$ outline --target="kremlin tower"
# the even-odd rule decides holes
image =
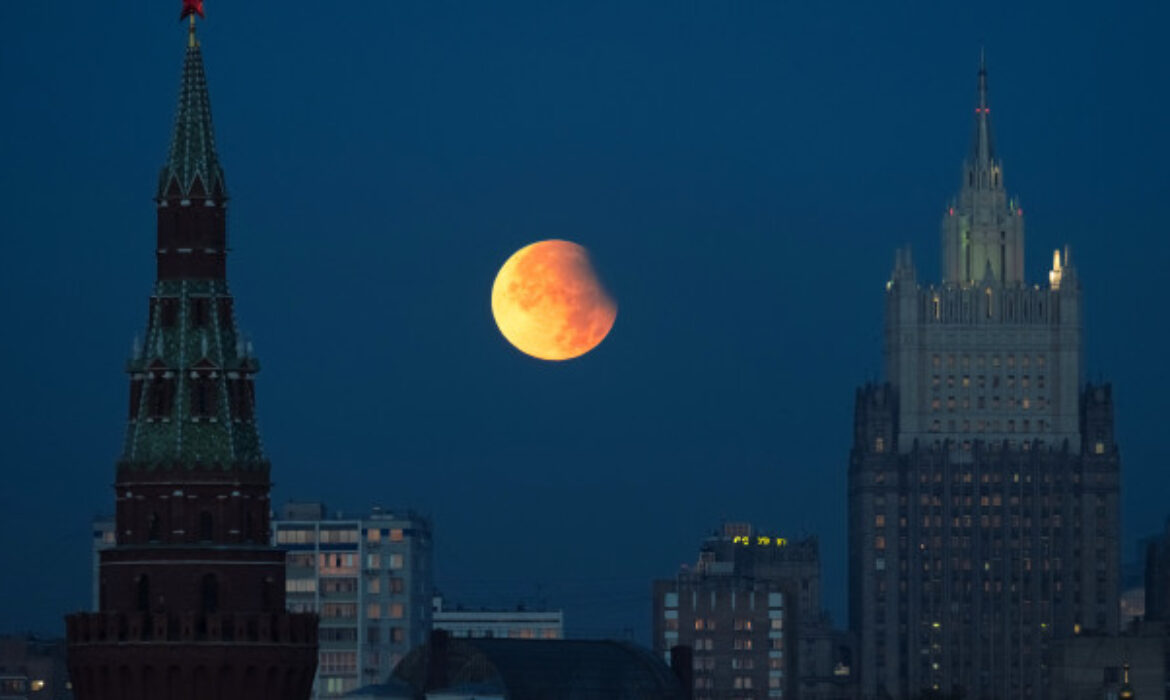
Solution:
[[[215,148],[210,106],[200,47],[195,32],[195,14],[202,16],[202,0],[184,0],[183,17],[191,17],[173,135],[157,188],[157,272],[143,341],[126,365],[130,378],[127,430],[115,477],[117,546],[100,553],[99,612],[67,616],[68,664],[77,700],[131,699],[224,700],[263,698],[308,699],[316,667],[316,614],[285,612],[284,554],[269,545],[270,470],[257,429],[253,379],[260,366],[236,326],[226,276],[226,191],[224,175]]]

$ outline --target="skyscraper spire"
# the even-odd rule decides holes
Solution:
[[[992,283],[1011,286],[1023,283],[1024,248],[1023,210],[1016,201],[1008,198],[1004,185],[1002,164],[996,156],[990,116],[987,69],[985,55],[981,49],[978,73],[974,128],[970,151],[963,165],[963,179],[958,198],[949,205],[943,219],[943,275],[945,283],[969,285]]]
[[[995,154],[988,99],[986,59],[984,49],[980,49],[980,61],[978,75],[977,102],[975,110],[975,125],[970,158],[973,164],[977,164],[980,169],[989,168],[991,163],[995,158]]]

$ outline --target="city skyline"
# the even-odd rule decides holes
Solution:
[[[497,603],[527,582],[565,611],[568,631],[587,614],[606,630],[649,625],[647,581],[674,571],[714,521],[741,519],[822,538],[827,606],[844,623],[845,482],[853,385],[881,377],[876,301],[895,247],[909,241],[923,262],[938,255],[937,223],[966,145],[978,40],[947,42],[945,59],[929,66],[882,42],[843,52],[817,81],[792,74],[792,55],[751,23],[784,19],[779,10],[687,8],[644,42],[635,30],[661,18],[653,5],[583,12],[467,16],[369,5],[399,42],[380,65],[340,43],[347,19],[288,12],[282,34],[260,10],[212,6],[204,38],[219,136],[232,194],[233,288],[243,302],[237,312],[267,365],[257,380],[265,447],[278,471],[274,501],[317,499],[357,511],[379,502],[422,509],[435,521],[437,584],[460,600],[485,587]],[[14,625],[51,633],[65,611],[85,606],[89,516],[109,510],[111,479],[124,416],[123,364],[141,324],[152,234],[149,197],[174,106],[175,48],[183,33],[161,10],[62,20],[50,35],[42,8],[4,8],[3,19],[30,27],[0,63],[25,139],[4,145],[4,207],[15,224],[18,258],[49,263],[10,269],[4,284],[24,340],[4,349],[9,364],[75,368],[13,378],[12,388],[28,405],[6,408],[5,464],[20,465],[1,503],[13,522],[40,524],[8,548],[29,560],[56,546],[60,554],[4,592],[30,597],[32,604],[2,608]],[[1167,153],[1150,121],[1139,157],[1106,98],[1143,83],[1116,70],[1121,45],[1088,43],[1036,65],[1006,30],[985,35],[1003,153],[1029,218],[1029,279],[1041,279],[1047,250],[1069,242],[1086,289],[1088,380],[1104,368],[1118,395],[1118,441],[1125,451],[1123,557],[1131,560],[1136,539],[1159,530],[1166,509],[1134,491],[1164,492],[1154,401],[1168,371],[1128,355],[1143,344],[1120,313],[1149,291],[1165,248],[1152,205],[1167,188],[1154,156]],[[518,245],[549,236],[576,239],[591,249],[624,310],[608,342],[573,366],[539,366],[501,343],[486,306],[492,273]],[[436,78],[472,75],[477,48],[504,56],[477,69],[512,89],[506,99],[466,82],[445,92]],[[326,82],[356,65],[415,101],[367,94],[360,81]],[[64,81],[83,54],[96,75],[126,76],[116,87]],[[1129,114],[1153,116],[1161,103],[1135,89]],[[348,102],[330,113],[304,102],[316,89]],[[334,66],[305,63],[303,47],[314,36]],[[422,34],[450,46],[474,39],[454,60],[421,42]],[[674,33],[711,39],[696,50],[714,66],[687,53]],[[1096,111],[1068,115],[1072,84]],[[477,21],[522,40],[504,51]],[[826,86],[866,69],[874,85]],[[1117,168],[1111,143],[1130,144],[1128,168]],[[871,55],[893,57],[889,74],[862,63]],[[1081,80],[1044,70],[1079,64]],[[480,120],[458,108],[483,99]],[[60,506],[35,497],[56,485]],[[395,127],[382,132],[369,112],[383,114]],[[832,136],[810,129],[831,114]],[[745,122],[753,126],[737,136],[714,135]],[[261,28],[259,48],[247,46],[246,33]],[[559,67],[540,70],[527,51]],[[841,17],[800,16],[818,26]],[[873,16],[844,18],[856,30]],[[35,63],[46,49],[62,62]],[[782,75],[805,90],[784,89]]]

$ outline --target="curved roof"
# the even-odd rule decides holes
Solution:
[[[429,691],[472,685],[483,689],[492,688],[511,700],[531,700],[551,698],[578,700],[675,700],[683,697],[678,681],[669,667],[647,650],[627,642],[580,640],[534,640],[478,638],[449,640],[443,660],[431,658],[433,644],[418,648],[402,661],[395,670],[394,676]],[[440,674],[430,667],[436,662],[443,667]]]

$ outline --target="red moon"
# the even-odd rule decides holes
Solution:
[[[608,334],[616,319],[617,307],[598,279],[585,248],[573,242],[561,240],[546,240],[531,244],[514,253],[502,266],[493,285],[491,297],[492,312],[500,331],[509,342],[524,353],[545,360],[566,360],[580,356],[596,347]]]

